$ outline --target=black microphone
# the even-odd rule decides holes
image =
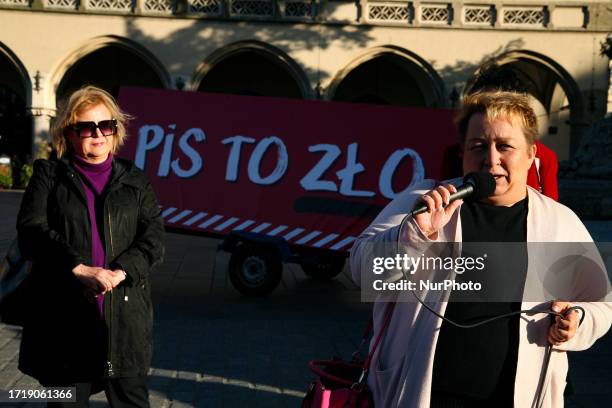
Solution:
[[[473,172],[466,175],[463,180],[463,184],[457,188],[457,192],[450,194],[449,203],[469,196],[473,199],[477,200],[491,196],[495,190],[496,184],[494,177],[490,173],[482,172]],[[426,204],[421,204],[410,213],[413,216],[426,212],[428,208]]]

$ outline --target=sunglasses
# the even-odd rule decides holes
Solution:
[[[91,121],[79,122],[66,126],[63,133],[67,136],[68,132],[73,131],[78,137],[82,138],[97,137],[96,129],[99,129],[103,136],[109,136],[117,134],[117,122],[114,118],[110,120],[104,120],[97,123]]]

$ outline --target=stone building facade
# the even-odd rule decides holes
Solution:
[[[95,83],[115,93],[122,84],[190,91],[220,92],[293,98],[447,108],[456,106],[466,83],[483,64],[493,61],[514,69],[536,100],[542,141],[556,151],[560,159],[572,159],[590,125],[606,115],[610,102],[609,58],[599,51],[612,27],[612,3],[608,0],[449,0],[407,1],[379,0],[0,0],[0,150],[0,154],[29,154],[36,142],[45,141],[59,100],[84,83]]]

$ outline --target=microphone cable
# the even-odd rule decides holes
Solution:
[[[550,310],[523,310],[515,311],[491,317],[472,324],[463,324],[455,322],[437,312],[430,307],[412,290],[411,293],[420,304],[427,310],[447,323],[462,329],[468,329],[480,326],[505,318],[516,315],[525,314],[529,315],[542,314],[548,314],[552,319],[556,316],[565,317],[575,310],[579,311],[581,315],[578,325],[580,327],[585,317],[585,311],[583,307],[579,306],[573,306],[566,309],[563,313]],[[552,354],[553,346],[549,344],[546,348],[539,381],[536,389],[535,400],[535,408],[541,408],[544,402],[542,394],[548,368]],[[407,278],[405,271],[402,272],[406,280]]]
[[[581,317],[578,325],[581,325],[585,316],[584,308],[580,306],[573,306],[569,308],[563,313],[550,310],[523,310],[515,311],[491,317],[472,324],[461,324],[453,321],[438,313],[428,306],[413,290],[411,292],[418,302],[429,311],[446,322],[458,328],[467,329],[473,328],[490,323],[497,320],[515,315],[524,314],[530,315],[541,314],[549,314],[551,317],[558,316],[563,318],[570,314],[572,311],[576,310],[581,312]],[[405,278],[407,278],[404,273]]]
[[[579,306],[571,306],[562,313],[551,310],[522,310],[506,313],[488,318],[472,324],[466,324],[458,323],[442,315],[434,310],[429,306],[418,296],[414,290],[411,290],[412,295],[424,308],[445,322],[458,328],[465,329],[469,329],[488,324],[494,321],[516,315],[527,314],[525,315],[548,314],[552,319],[557,316],[564,318],[575,310],[580,312],[581,316],[577,327],[581,325],[585,317],[585,311],[583,307]],[[535,407],[541,408],[544,402],[542,397],[542,393],[548,368],[552,354],[553,345],[547,345],[539,381],[536,391],[535,400]],[[396,243],[396,253],[399,253],[401,232],[403,224],[412,218],[410,213],[401,221]],[[406,280],[409,280],[405,270],[402,269],[402,274]]]

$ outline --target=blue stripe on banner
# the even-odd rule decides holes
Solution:
[[[270,236],[275,236],[281,232],[288,228],[288,226],[284,225],[282,225],[277,227],[271,231],[266,234]]]
[[[319,248],[328,244],[337,238],[338,234],[332,233],[320,239],[310,246]],[[295,242],[294,244],[303,245],[313,240],[323,233],[319,231],[312,231]],[[335,250],[339,250],[355,241],[357,237],[349,236],[334,244],[328,249]],[[220,232],[226,229],[240,221],[239,217],[231,217],[213,229]],[[191,226],[206,217],[209,213],[199,212],[182,223],[182,225]],[[169,223],[175,223],[186,218],[192,214],[193,210],[183,210],[165,222]],[[225,216],[217,214],[197,226],[204,229],[223,219]],[[283,236],[285,240],[289,241],[306,231],[302,228],[294,228]],[[244,230],[257,222],[253,220],[245,220],[232,229],[233,231]],[[276,236],[289,228],[287,225],[278,225],[266,234],[269,236]],[[270,227],[270,223],[265,222],[260,224],[250,232],[259,233]],[[169,207],[161,212],[162,218],[166,218],[176,212],[177,208],[173,207]]]
[[[235,223],[240,219],[236,217],[232,217],[216,227],[215,228],[216,231],[222,231],[231,225]]]
[[[184,221],[183,225],[190,226],[194,224],[206,216],[209,213],[201,212],[200,212],[185,222]]]
[[[168,219],[168,223],[174,223],[178,221],[183,218],[192,213],[192,210],[184,210],[169,220]]]
[[[234,230],[244,230],[256,222],[253,220],[248,220],[246,221],[245,221],[233,229]]]
[[[321,234],[321,232],[319,231],[314,231],[301,238],[300,240],[296,241],[296,244],[301,245],[306,243],[310,241]]]
[[[222,215],[216,215],[210,218],[206,221],[199,225],[198,227],[204,229],[218,221],[224,218]]]
[[[321,247],[338,237],[338,234],[331,234],[323,238],[312,245],[314,247]]]
[[[290,240],[296,236],[300,234],[305,230],[301,228],[297,228],[293,230],[285,235],[284,238],[289,241]]]
[[[162,218],[164,218],[171,214],[177,210],[178,209],[174,207],[170,207],[166,209],[161,213]]]
[[[262,223],[251,231],[251,232],[256,233],[258,233],[269,227],[272,224],[268,223]]]

